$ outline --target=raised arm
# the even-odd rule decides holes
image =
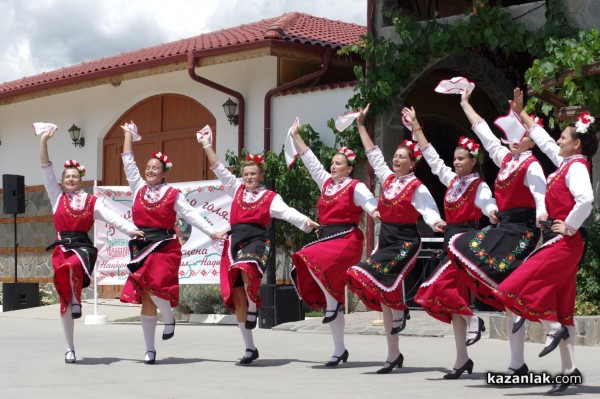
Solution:
[[[304,152],[308,147],[305,143],[301,136],[299,132],[300,124],[299,118],[297,117],[296,117],[293,123],[292,128],[292,132],[291,132],[294,145],[296,149],[300,154]]]
[[[313,179],[317,184],[320,190],[321,190],[326,180],[332,176],[328,173],[320,162],[303,140],[299,131],[300,123],[299,118],[296,118],[291,128],[291,135],[296,149],[300,155],[303,161],[305,166]]]
[[[127,124],[121,126],[124,132],[124,140],[122,158],[125,175],[131,190],[134,194],[141,186],[145,184],[134,159],[133,150],[133,134]]]
[[[197,138],[199,143],[202,145],[210,165],[210,168],[223,185],[225,193],[231,197],[233,197],[239,185],[237,178],[220,162],[212,146],[210,133],[206,133]]]
[[[369,136],[368,132],[364,124],[364,120],[368,111],[370,107],[369,103],[365,108],[361,110],[357,118],[357,124],[360,137],[364,148],[367,151],[374,147],[375,145]]]
[[[418,143],[421,148],[423,148],[429,144],[418,121],[416,116],[416,112],[413,107],[407,108],[409,107],[404,107],[402,111],[403,117],[411,124],[413,129],[412,132],[416,137]]]
[[[212,167],[220,162],[213,148],[211,141],[211,133],[204,132],[202,136],[198,137],[198,141],[202,146],[204,150],[210,165]]]
[[[48,155],[48,140],[52,138],[56,129],[46,132],[42,134],[40,142],[40,160],[42,168],[42,174],[45,188],[51,202],[53,210],[62,192],[62,190],[58,182]]]

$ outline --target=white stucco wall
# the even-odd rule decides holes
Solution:
[[[0,106],[0,174],[24,174],[26,186],[42,184],[39,168],[39,137],[34,136],[30,124],[39,121],[56,123],[60,129],[49,143],[50,158],[54,161],[56,173],[60,173],[65,159],[76,159],[87,167],[86,180],[102,180],[102,142],[110,127],[130,108],[143,99],[162,93],[175,93],[191,97],[209,109],[216,118],[218,141],[217,154],[222,160],[227,149],[237,150],[237,126],[230,125],[223,112],[222,104],[229,96],[191,80],[186,70],[124,81],[117,88],[109,84],[7,105]],[[264,57],[196,69],[198,74],[242,93],[245,97],[246,109],[245,146],[252,152],[263,151],[263,106],[265,93],[275,86],[277,62],[275,57]],[[344,106],[352,94],[352,89],[338,89],[290,96],[275,97],[272,102],[272,149],[280,151],[284,139],[283,135],[296,115],[302,118],[303,123],[310,123],[318,132],[331,135],[324,141],[333,145],[333,136],[326,126],[326,120],[344,112]],[[72,144],[67,130],[73,122],[80,127],[87,144],[82,148],[75,148]]]

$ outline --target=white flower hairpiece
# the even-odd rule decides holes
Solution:
[[[583,134],[587,133],[590,125],[595,122],[595,117],[591,116],[589,112],[583,112],[581,113],[580,113],[575,124],[576,130],[577,133],[581,133]]]

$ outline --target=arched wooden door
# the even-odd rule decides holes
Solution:
[[[207,124],[211,127],[213,134],[213,143],[217,140],[216,119],[209,110],[192,98],[175,94],[161,94],[146,99],[138,103],[123,114],[111,128],[104,139],[103,150],[102,185],[127,185],[123,170],[121,159],[123,144],[123,133],[120,127],[123,123],[131,121],[135,122],[142,137],[142,141],[134,142],[133,148],[136,161],[142,175],[148,160],[154,151],[159,150],[168,155],[174,165],[167,175],[167,182],[195,181],[200,180],[213,179],[214,176],[208,167],[207,159],[196,139],[195,132]]]

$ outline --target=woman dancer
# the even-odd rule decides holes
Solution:
[[[399,349],[399,340],[398,333],[405,328],[409,313],[403,297],[402,282],[415,265],[421,246],[421,240],[416,224],[418,216],[422,215],[425,222],[436,232],[442,232],[447,224],[441,218],[436,204],[429,191],[413,173],[419,154],[418,147],[406,140],[395,150],[392,170],[386,165],[381,151],[372,141],[364,125],[364,120],[369,108],[369,104],[360,113],[357,119],[359,133],[369,161],[382,185],[382,194],[378,203],[378,209],[382,224],[377,248],[365,261],[349,268],[346,274],[347,285],[363,302],[368,308],[383,312],[384,327],[388,349],[387,357],[383,367],[377,371],[378,375],[390,373],[394,367],[402,368],[404,358]]]
[[[475,132],[488,152],[490,157],[500,169],[496,178],[494,195],[499,209],[498,216],[499,224],[493,227],[489,226],[481,230],[462,233],[452,237],[449,242],[447,252],[453,262],[465,269],[471,278],[470,282],[474,284],[474,291],[479,299],[500,310],[505,310],[504,305],[493,297],[493,289],[511,274],[536,247],[540,237],[538,222],[547,218],[544,201],[545,187],[543,171],[538,161],[532,154],[531,149],[535,144],[531,138],[525,135],[519,143],[511,143],[509,149],[501,145],[501,141],[493,134],[485,121],[477,114],[469,103],[471,92],[465,90],[461,96],[461,105]],[[513,332],[514,315],[507,309],[507,333],[511,351],[511,358],[507,374],[528,374],[528,368],[524,360],[524,352],[525,330]],[[455,371],[460,375],[469,368],[467,363]]]
[[[318,240],[306,246],[292,256],[293,265],[292,278],[300,296],[312,309],[327,309],[323,324],[329,324],[334,344],[334,352],[330,360],[324,365],[335,368],[341,361],[346,363],[349,355],[344,343],[344,331],[345,323],[342,306],[344,301],[345,273],[349,267],[358,263],[362,257],[364,236],[358,226],[364,209],[372,217],[376,211],[377,201],[363,183],[351,177],[356,154],[346,147],[338,148],[338,152],[332,157],[330,173],[326,171],[299,134],[300,121],[297,117],[292,126],[291,132],[294,144],[310,174],[321,190],[321,195],[318,201],[317,208],[321,226]]]
[[[52,206],[54,227],[56,231],[56,241],[46,249],[53,249],[52,262],[54,273],[54,285],[59,298],[62,327],[67,345],[65,356],[65,363],[76,363],[74,341],[74,319],[80,318],[82,314],[81,297],[82,289],[89,286],[98,251],[89,239],[88,232],[92,228],[95,219],[99,219],[132,236],[142,237],[143,233],[130,222],[106,208],[93,195],[89,195],[81,189],[82,179],[85,175],[85,168],[75,160],[66,160],[60,186],[57,180],[48,153],[48,140],[53,137],[55,129],[41,134],[40,149],[40,158],[44,185]]]
[[[584,250],[584,240],[580,228],[591,212],[594,200],[590,177],[590,161],[598,147],[598,138],[596,130],[592,124],[595,120],[588,113],[580,115],[576,123],[571,123],[563,130],[559,139],[555,142],[542,127],[535,123],[523,110],[523,94],[520,89],[516,89],[512,108],[521,118],[529,130],[529,134],[538,146],[558,168],[547,180],[546,204],[549,216],[547,223],[554,236],[534,253],[513,273],[497,287],[496,294],[499,299],[518,314],[530,320],[541,322],[547,332],[546,346],[538,356],[543,357],[559,346],[561,358],[561,375],[582,376],[575,364],[574,351],[575,336],[574,313],[576,290],[576,275]],[[552,394],[564,391],[568,387],[569,381],[554,385],[548,393]]]
[[[197,139],[202,144],[212,170],[222,183],[226,194],[233,198],[230,221],[232,228],[230,237],[226,242],[221,261],[221,290],[226,307],[234,310],[245,346],[245,353],[240,362],[243,365],[250,364],[260,356],[254,343],[252,331],[257,325],[258,309],[261,305],[259,294],[259,287],[269,259],[271,244],[267,238],[266,229],[273,217],[287,221],[305,232],[309,232],[319,226],[314,221],[287,205],[278,194],[265,188],[261,183],[264,177],[265,167],[263,158],[259,155],[248,155],[242,167],[243,182],[238,182],[237,178],[227,170],[217,157],[210,141],[210,134],[205,134]]]
[[[446,220],[448,224],[444,236],[444,248],[446,248],[449,240],[455,234],[476,229],[482,214],[488,216],[492,224],[497,223],[497,206],[490,189],[481,177],[482,155],[479,150],[480,145],[465,137],[461,137],[455,150],[453,164],[455,171],[445,165],[433,146],[427,141],[421,126],[417,120],[414,108],[404,108],[402,112],[405,119],[409,121],[416,136],[424,157],[433,172],[447,188],[444,198],[444,208]],[[443,322],[452,324],[455,339],[456,355],[453,371],[443,376],[446,380],[460,377],[455,371],[468,362],[471,367],[467,370],[472,372],[472,361],[469,362],[467,347],[477,342],[484,330],[483,321],[474,315],[470,308],[470,303],[468,277],[463,269],[457,268],[446,255],[430,278],[421,285],[415,297],[415,302],[419,303],[431,316]]]
[[[178,273],[181,260],[181,247],[174,230],[177,214],[181,215],[187,222],[213,239],[224,239],[225,233],[215,231],[194,209],[177,189],[169,186],[165,181],[168,170],[173,166],[168,157],[160,152],[155,152],[147,163],[145,171],[145,182],[140,174],[134,159],[132,133],[129,124],[122,125],[124,132],[123,161],[125,174],[134,197],[132,212],[133,220],[145,234],[144,240],[134,240],[130,241],[131,260],[128,266],[130,273],[121,296],[121,301],[137,304],[141,303],[141,322],[146,348],[144,363],[154,365],[156,357],[154,341],[157,318],[157,307],[162,313],[164,325],[162,339],[166,340],[174,337],[175,321],[171,306],[177,306],[179,299],[179,288]]]

